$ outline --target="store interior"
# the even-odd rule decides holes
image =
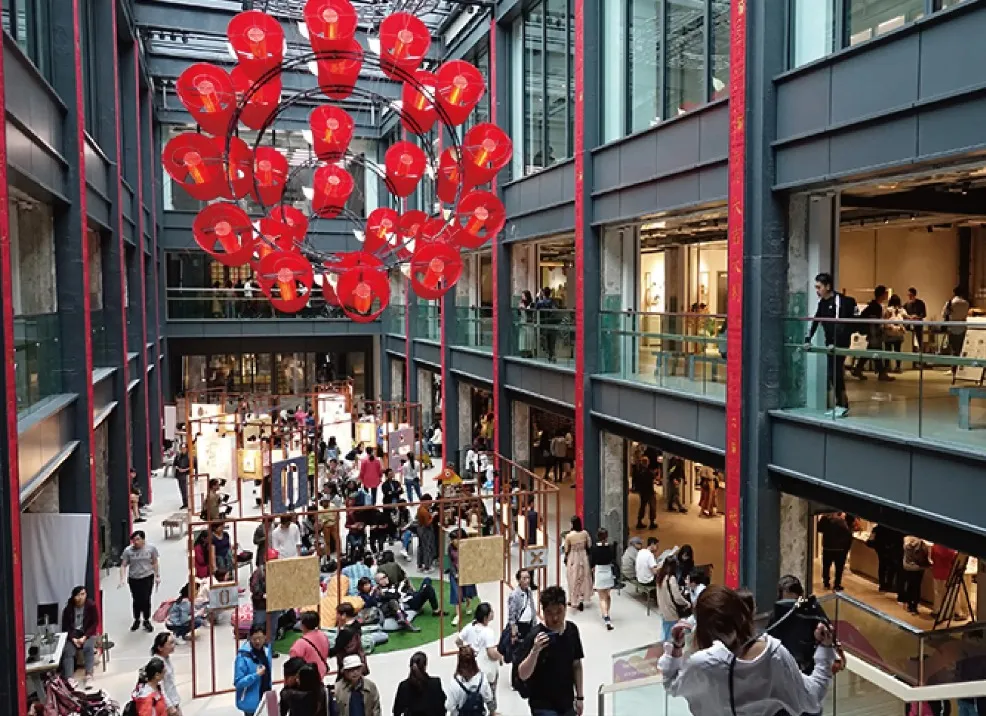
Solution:
[[[367,385],[367,354],[362,351],[328,352],[237,353],[179,356],[180,370],[171,373],[180,383],[171,387],[176,395],[191,391],[220,390],[239,393],[276,393],[290,395],[302,395],[313,392],[317,385],[345,379],[352,379],[354,394],[364,396]]]

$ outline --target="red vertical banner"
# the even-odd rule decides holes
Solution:
[[[17,604],[23,599],[21,550],[20,508],[19,497],[20,491],[17,406],[12,285],[11,249],[9,223],[8,173],[6,133],[0,133],[0,277],[0,310],[2,314],[3,344],[6,350],[4,365],[4,402],[6,421],[6,443],[2,446],[7,458],[7,490],[11,509],[5,519],[10,531],[12,583],[5,586],[11,590]],[[18,713],[27,713],[27,688],[25,662],[19,652],[12,660],[17,678]],[[16,608],[7,618],[13,621],[14,640],[19,649],[24,642],[25,628],[22,609]],[[0,116],[5,117],[5,77],[2,57],[0,57]]]
[[[496,296],[499,278],[498,244],[500,237],[494,236],[491,248],[491,281],[494,293],[492,311],[492,344],[493,424],[493,448],[495,452],[501,452],[498,442],[501,411],[499,396],[500,374],[500,354],[499,331],[500,304]],[[488,83],[490,105],[489,116],[491,122],[497,123],[496,42],[496,27],[495,6],[491,11],[491,16],[489,40],[489,73]],[[495,176],[491,183],[491,191],[497,194],[497,181]],[[509,474],[505,483],[509,485]]]
[[[585,356],[584,279],[586,268],[584,258],[585,229],[584,225],[585,213],[584,171],[585,167],[584,137],[585,129],[584,117],[585,57],[584,0],[574,0],[575,39],[574,57],[575,112],[574,121],[574,154],[575,188],[574,197],[576,300],[575,305],[575,394],[574,402],[575,412],[575,510],[581,518],[584,514],[584,460],[585,430]]]
[[[742,466],[741,438],[743,377],[742,362],[744,251],[744,223],[746,144],[746,0],[734,0],[731,7],[730,30],[728,211],[727,385],[726,390],[726,471],[725,584],[735,589],[740,583],[740,534]]]

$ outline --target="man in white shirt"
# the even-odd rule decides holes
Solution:
[[[431,439],[432,449],[432,457],[441,457],[442,453],[442,439],[443,441],[442,431],[440,425],[436,425]]]
[[[300,529],[290,516],[285,515],[281,517],[281,521],[279,526],[271,531],[271,548],[277,552],[280,559],[298,557],[301,549],[301,538]]]
[[[647,547],[639,552],[636,558],[635,571],[637,581],[642,584],[650,584],[654,582],[656,574],[659,568],[657,557],[659,546],[659,540],[654,537],[649,537],[647,541]]]

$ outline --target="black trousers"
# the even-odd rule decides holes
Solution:
[[[827,374],[828,389],[834,392],[835,404],[840,407],[848,408],[849,404],[845,384],[845,368],[846,356],[842,355],[830,355],[827,358],[828,367]]]
[[[823,583],[827,587],[831,584],[830,579],[830,571],[833,564],[835,568],[835,576],[834,587],[842,587],[842,578],[846,561],[848,554],[848,550],[827,550],[823,549],[822,555],[823,569]]]
[[[923,578],[923,570],[914,571],[902,570],[901,575],[903,600],[907,608],[911,610],[916,610],[920,599],[920,595]]]
[[[426,603],[430,606],[433,614],[437,614],[439,610],[439,605],[437,595],[433,586],[429,578],[425,578],[420,589],[408,600],[407,605],[408,609],[416,612],[420,612]]]
[[[181,498],[181,509],[187,509],[188,489],[188,474],[175,469],[176,477]]]
[[[132,607],[134,620],[142,619],[149,622],[152,612],[151,605],[151,601],[154,585],[154,574],[138,579],[129,578],[128,583],[132,597]]]
[[[650,522],[655,522],[656,518],[656,502],[657,504],[656,493],[640,494],[640,500],[637,517],[637,523],[642,525],[645,512],[649,512],[650,518]]]
[[[899,567],[901,558],[895,559],[888,555],[878,553],[878,577],[879,589],[882,591],[895,591],[898,589]]]

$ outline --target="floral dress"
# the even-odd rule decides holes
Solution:
[[[568,600],[570,604],[575,606],[591,600],[593,592],[593,583],[588,554],[588,549],[591,543],[591,539],[587,531],[571,532],[565,537],[566,572],[568,589]]]

